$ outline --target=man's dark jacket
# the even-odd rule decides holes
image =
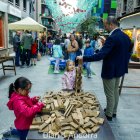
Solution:
[[[14,50],[16,53],[17,49],[19,49],[20,43],[20,37],[16,34],[13,39],[13,44]]]
[[[128,36],[121,31],[120,29],[115,29],[112,34],[107,38],[105,43],[101,50],[98,53],[91,56],[84,56],[83,59],[85,61],[91,62],[92,61],[98,61],[103,59],[103,61],[101,77],[105,79],[110,79],[120,77],[124,75],[126,73],[128,73],[128,64],[130,56],[130,52],[131,42]]]

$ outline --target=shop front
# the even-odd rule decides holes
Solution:
[[[124,32],[125,33],[129,36],[131,40],[134,44],[133,48],[133,52],[131,53],[133,53],[131,57],[131,60],[136,62],[140,62],[140,13],[134,13],[136,14],[129,15],[120,19],[120,26],[121,28]]]

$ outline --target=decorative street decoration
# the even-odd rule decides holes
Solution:
[[[92,8],[98,3],[98,0],[71,0],[73,1],[67,0],[45,0],[46,4],[51,11],[55,22],[57,22],[58,26],[61,28],[62,32],[71,32],[72,28],[74,29],[75,28],[85,19],[88,13],[91,9]],[[71,25],[72,27],[69,26]]]

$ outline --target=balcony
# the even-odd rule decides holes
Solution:
[[[140,12],[140,5],[138,6],[135,8],[134,7],[134,12]]]
[[[45,18],[48,19],[49,22],[54,22],[54,18],[53,20],[52,16],[44,15],[46,14],[41,14],[41,18]]]
[[[17,4],[16,2],[15,7],[20,8],[20,6],[18,2]]]
[[[8,0],[8,3],[12,5],[14,5],[14,4],[13,0]]]

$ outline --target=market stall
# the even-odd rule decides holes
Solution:
[[[39,31],[37,32],[42,31],[44,31],[44,28],[46,31],[46,27],[40,24],[31,18],[30,17],[26,17],[28,18],[25,18],[19,21],[12,23],[8,24],[8,28],[11,30],[15,30],[20,31],[18,30],[22,31],[26,30],[33,31]]]

